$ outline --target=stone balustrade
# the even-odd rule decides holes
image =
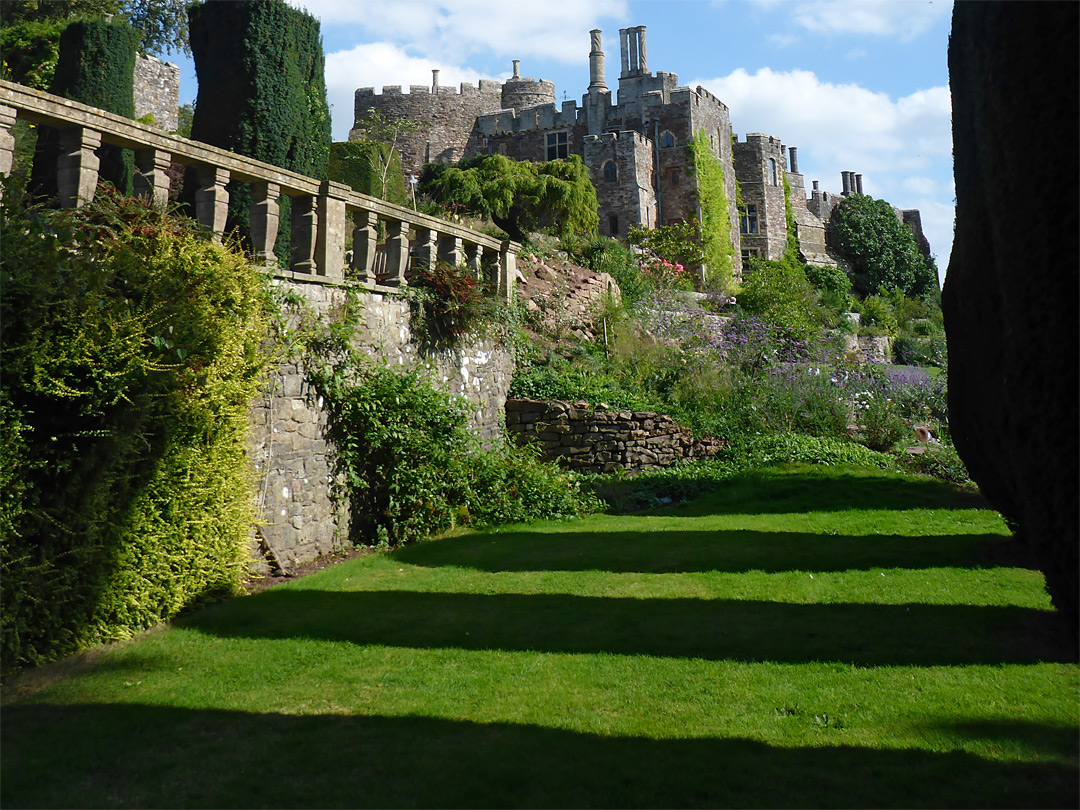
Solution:
[[[513,296],[518,243],[501,241],[476,231],[359,193],[342,184],[314,179],[261,161],[167,133],[108,112],[6,81],[0,81],[0,174],[10,174],[15,140],[10,131],[17,118],[58,129],[62,135],[58,169],[59,201],[64,207],[76,207],[93,199],[97,183],[99,163],[96,151],[102,144],[113,144],[134,150],[136,164],[135,193],[164,204],[169,194],[168,168],[174,162],[194,169],[199,184],[195,196],[195,218],[218,240],[224,230],[229,197],[227,184],[235,180],[251,187],[250,228],[255,259],[275,267],[276,274],[292,279],[334,284],[343,282],[346,273],[371,290],[404,286],[410,262],[425,264],[439,259],[467,266],[506,300]],[[279,199],[283,194],[291,199],[291,260],[288,267],[279,266],[273,251],[279,228]],[[351,266],[347,268],[346,234],[352,230]],[[377,245],[380,222],[386,235],[383,246]],[[384,272],[376,278],[376,267]]]

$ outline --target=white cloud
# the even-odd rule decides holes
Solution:
[[[910,40],[926,30],[941,16],[950,12],[952,4],[947,0],[806,0],[794,4],[787,12],[790,19],[809,32],[831,34],[861,34],[886,37],[895,36],[905,40]]]
[[[767,38],[770,43],[776,47],[785,48],[789,47],[799,42],[799,36],[792,34],[776,33],[768,36]]]
[[[353,123],[355,90],[361,87],[375,87],[378,93],[384,84],[399,82],[403,84],[430,84],[433,69],[440,70],[439,83],[443,86],[456,86],[463,82],[474,85],[482,78],[496,78],[483,75],[474,70],[455,64],[428,57],[412,56],[391,43],[377,42],[357,46],[348,50],[327,54],[325,74],[329,101],[332,107],[333,137],[335,141],[345,141]]]
[[[336,24],[361,25],[372,38],[397,44],[446,62],[461,61],[474,52],[509,58],[543,57],[568,62],[578,62],[588,43],[587,31],[598,26],[601,19],[625,20],[628,16],[628,0],[592,0],[561,4],[555,9],[540,8],[529,3],[507,3],[500,0],[392,0],[388,2],[356,2],[352,0],[289,0],[293,5],[305,8],[321,20],[324,31]],[[576,37],[567,32],[583,32]]]
[[[734,131],[744,138],[747,132],[762,132],[780,137],[785,144],[799,148],[799,167],[808,182],[820,179],[822,190],[838,194],[842,189],[840,171],[851,170],[863,175],[864,192],[904,208],[921,208],[924,230],[941,262],[947,262],[952,239],[951,98],[947,86],[920,90],[898,99],[854,84],[835,84],[822,81],[812,72],[801,70],[778,72],[766,68],[751,74],[741,68],[726,76],[690,82],[704,86],[730,107]]]

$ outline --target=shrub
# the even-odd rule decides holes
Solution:
[[[350,354],[313,372],[312,379],[329,410],[329,435],[337,450],[337,468],[341,482],[338,494],[348,498],[351,518],[350,536],[353,542],[398,545],[419,540],[456,524],[491,525],[509,521],[566,517],[593,509],[591,499],[579,491],[572,477],[520,451],[504,448],[490,452],[480,450],[473,434],[466,427],[467,412],[464,400],[433,388],[418,370],[397,369]]]
[[[739,308],[748,315],[755,315],[781,329],[787,338],[794,340],[807,340],[818,335],[819,330],[813,319],[814,299],[812,290],[805,274],[801,268],[790,263],[751,259],[744,268],[743,278],[738,297]]]
[[[0,386],[0,438],[3,442],[4,521],[0,525],[0,562],[3,582],[2,645],[4,669],[40,662],[95,642],[123,637],[171,616],[207,596],[236,590],[247,563],[246,543],[254,527],[253,473],[244,453],[250,403],[258,389],[268,328],[268,300],[263,278],[238,254],[203,241],[189,224],[100,186],[93,203],[69,212],[1,209],[3,234],[0,357],[4,371]]]
[[[465,334],[476,329],[483,318],[489,314],[491,299],[485,295],[480,283],[469,269],[440,261],[430,267],[419,267],[413,271],[407,291],[410,297],[411,311],[410,324],[413,336],[433,346],[445,346],[454,344]]]
[[[933,293],[937,288],[937,275],[933,264],[920,251],[913,233],[897,217],[892,207],[887,202],[856,193],[844,198],[834,212],[827,228],[827,241],[851,264],[855,289],[861,294],[869,294],[881,287],[900,290],[907,295],[915,297]]]
[[[895,337],[899,331],[899,326],[894,312],[889,302],[883,297],[875,295],[867,297],[858,304],[857,308],[861,315],[861,326],[860,330],[861,334]]]
[[[900,414],[898,406],[880,391],[876,393],[868,390],[857,394],[854,401],[854,409],[856,421],[860,429],[861,440],[872,450],[882,451],[889,450],[910,431]]]
[[[698,130],[690,147],[693,170],[696,179],[701,221],[700,229],[703,258],[706,274],[704,281],[707,288],[723,292],[727,291],[733,286],[736,250],[733,243],[724,169],[720,161],[713,153],[710,141],[704,130]]]

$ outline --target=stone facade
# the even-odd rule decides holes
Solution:
[[[326,437],[327,416],[322,402],[306,381],[305,370],[294,361],[285,361],[271,372],[265,394],[252,410],[252,454],[259,477],[259,553],[273,565],[285,568],[317,558],[345,544],[348,536],[348,510],[331,497],[334,449]],[[362,295],[364,328],[359,341],[371,356],[394,366],[426,366],[436,387],[465,398],[470,404],[470,427],[488,444],[500,437],[503,409],[514,368],[511,353],[488,339],[432,355],[422,355],[410,336],[408,303],[377,293]],[[325,318],[343,303],[344,295],[342,288],[315,283],[285,282],[306,301],[310,310]]]
[[[713,457],[722,449],[722,443],[713,439],[695,439],[688,428],[679,425],[670,417],[652,412],[615,411],[601,405],[593,409],[583,402],[545,401],[525,399],[506,400],[506,428],[508,434],[522,444],[535,442],[541,445],[544,459],[556,461],[569,469],[593,472],[607,472],[621,468],[632,470],[669,466],[682,459]]]
[[[134,70],[134,91],[135,117],[140,118],[148,114],[153,116],[153,125],[168,132],[176,131],[178,124],[180,69],[176,64],[161,61],[151,56],[137,55]]]
[[[787,169],[784,148],[778,138],[760,133],[750,133],[744,142],[737,142],[733,145],[735,169],[741,188],[744,209],[741,227],[741,250],[744,257],[755,256],[774,261],[781,260],[786,249],[787,231],[784,188],[783,183]],[[800,201],[793,199],[792,204],[793,210]]]
[[[355,120],[359,121],[370,110],[374,110],[389,121],[415,121],[424,125],[422,129],[401,135],[397,143],[405,174],[418,174],[423,163],[432,161],[455,162],[462,158],[477,116],[493,109],[500,109],[502,102],[502,83],[481,79],[476,87],[462,83],[459,89],[439,86],[433,82],[433,87],[412,85],[404,94],[400,86],[384,86],[380,95],[371,87],[357,89],[355,96]],[[362,138],[362,131],[354,128],[349,135],[350,141]]]

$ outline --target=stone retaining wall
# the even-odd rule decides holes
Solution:
[[[258,568],[261,561],[285,568],[314,559],[344,545],[348,536],[348,508],[332,499],[334,448],[326,437],[327,416],[323,403],[308,384],[304,368],[293,360],[280,363],[271,374],[265,394],[252,410],[251,452],[260,480],[258,494],[259,534],[253,554]],[[441,389],[464,397],[470,402],[470,425],[481,438],[489,442],[500,435],[503,407],[513,372],[511,353],[487,339],[433,355],[421,355],[411,337],[408,303],[377,293],[362,296],[365,326],[359,340],[368,354],[393,366],[427,366],[433,383]],[[289,287],[305,299],[310,310],[325,318],[343,303],[344,291],[340,288],[314,283],[292,282]]]
[[[542,445],[544,459],[557,461],[570,469],[593,472],[606,472],[621,468],[632,470],[670,466],[680,459],[705,458],[716,455],[723,445],[716,439],[695,439],[688,428],[678,425],[671,417],[651,412],[612,410],[601,404],[593,409],[583,402],[547,401],[524,399],[507,399],[506,406],[506,433],[520,443],[538,442]]]

